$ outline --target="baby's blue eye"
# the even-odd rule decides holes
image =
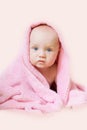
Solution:
[[[36,47],[32,48],[35,50],[38,50],[38,48]]]
[[[48,48],[47,50],[48,52],[52,51],[52,49]]]

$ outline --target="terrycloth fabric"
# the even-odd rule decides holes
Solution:
[[[69,69],[69,62],[68,57],[65,51],[61,40],[59,35],[58,33],[59,40],[60,38],[61,47],[60,52],[58,56],[57,76],[56,78],[57,90],[57,94],[55,91],[51,90],[49,85],[47,81],[43,75],[36,69],[32,66],[29,60],[29,38],[32,27],[31,26],[27,35],[28,37],[26,41],[27,41],[24,45],[23,50],[15,61],[8,68],[6,72],[1,75],[0,80],[0,109],[20,109],[28,111],[33,110],[39,110],[43,112],[49,112],[56,111],[60,110],[63,106],[69,106],[78,105],[83,103],[87,103],[87,93],[85,88],[74,83],[72,81],[70,78]],[[33,28],[39,25],[40,24],[36,25],[33,25]]]

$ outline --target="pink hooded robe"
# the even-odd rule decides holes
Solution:
[[[6,72],[1,75],[0,80],[0,109],[20,109],[28,111],[35,110],[39,110],[43,112],[48,112],[59,111],[62,107],[67,106],[72,107],[70,106],[78,105],[82,104],[87,103],[87,95],[86,88],[83,87],[74,83],[70,78],[69,69],[69,62],[68,57],[65,51],[61,40],[58,33],[58,37],[60,41],[61,47],[60,51],[58,55],[57,75],[56,80],[57,90],[57,94],[55,91],[51,90],[47,81],[43,75],[36,69],[32,66],[29,60],[29,37],[31,32],[33,28],[38,26],[41,24],[37,24],[31,26],[28,33],[28,37],[27,41],[24,45],[23,50],[15,61],[8,68]]]

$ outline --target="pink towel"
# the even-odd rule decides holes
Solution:
[[[61,46],[61,48],[58,59],[57,74],[56,80],[57,88],[57,93],[49,88],[49,85],[47,81],[43,75],[37,70],[33,67],[29,61],[29,38],[32,27],[35,27],[39,25],[40,24],[35,24],[37,25],[32,25],[27,33],[28,38],[25,39],[27,39],[22,51],[15,61],[8,67],[7,71],[1,75],[0,80],[0,109],[20,109],[28,111],[35,110],[39,110],[43,112],[47,112],[58,111],[65,106],[70,106],[82,104],[87,102],[87,93],[86,88],[76,84],[72,82],[71,78],[70,80],[69,66],[69,62],[68,57],[65,50],[62,40],[59,35],[59,32],[58,35],[60,40]]]

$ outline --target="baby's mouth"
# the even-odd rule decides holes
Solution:
[[[44,63],[46,61],[44,60],[38,60],[39,63]]]
[[[46,62],[44,60],[40,60],[37,62]]]

